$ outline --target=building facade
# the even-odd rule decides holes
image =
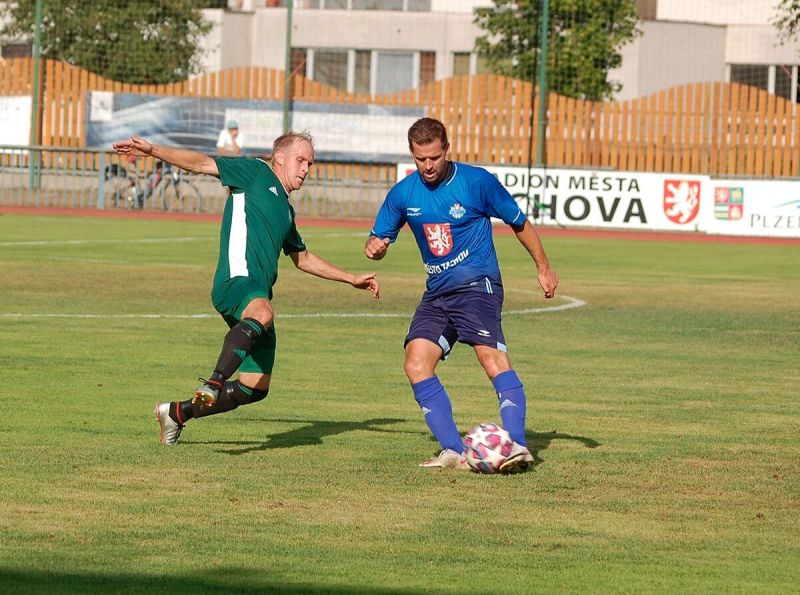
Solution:
[[[474,51],[475,39],[484,33],[474,24],[473,9],[494,4],[489,0],[295,0],[292,13],[291,68],[311,79],[356,93],[383,93],[417,88],[433,80],[485,71],[484,63]],[[774,0],[637,0],[641,35],[622,49],[623,65],[608,76],[622,85],[617,99],[632,99],[678,85],[699,82],[719,81],[747,83],[797,101],[798,65],[800,61],[800,44],[779,44],[776,28],[771,24],[775,16]],[[205,43],[205,71],[248,65],[285,68],[286,0],[228,0],[228,9],[207,10],[207,17],[218,25]]]

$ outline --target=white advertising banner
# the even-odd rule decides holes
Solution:
[[[28,145],[30,141],[30,131],[32,100],[30,96],[6,96],[0,98],[0,145]]]
[[[707,232],[713,234],[768,236],[779,237],[800,237],[800,180],[782,181],[735,180],[731,179],[719,180],[714,179],[712,185],[713,209],[708,213],[704,227]]]
[[[533,168],[529,171],[524,167],[485,166],[516,199],[523,210],[537,224],[587,227],[681,231],[698,231],[710,207],[710,179],[706,176],[682,174],[657,174],[647,173]],[[415,170],[414,164],[398,165],[398,179]]]

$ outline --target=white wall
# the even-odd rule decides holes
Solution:
[[[791,42],[784,45],[779,44],[774,28],[767,25],[762,26],[732,26],[728,27],[726,46],[726,62],[734,64],[797,64],[800,60],[800,42]]]
[[[469,13],[471,14],[474,8],[481,7],[493,6],[493,2],[490,0],[432,0],[431,5],[431,12]]]
[[[622,49],[623,63],[621,67],[610,72],[608,78],[619,80],[624,88],[614,98],[624,100],[649,95],[679,84],[702,82],[725,81],[725,60],[726,28],[720,26],[684,23],[645,21],[639,25],[644,34]]]
[[[658,0],[656,19],[664,20],[716,24],[741,24],[764,25],[769,23],[774,15],[778,0]]]

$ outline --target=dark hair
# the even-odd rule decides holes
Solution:
[[[444,149],[448,144],[446,128],[442,122],[436,119],[428,117],[423,117],[415,122],[408,130],[408,135],[409,149],[413,149],[413,144],[422,145],[427,145],[439,139]]]
[[[284,150],[291,146],[295,141],[302,140],[307,141],[311,146],[313,151],[313,139],[310,133],[306,131],[300,132],[288,131],[274,140],[272,151],[273,156],[278,150]]]

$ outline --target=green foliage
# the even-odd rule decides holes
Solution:
[[[95,0],[77,3],[72,0],[42,0],[41,57],[60,60],[89,70],[106,78],[127,83],[158,84],[184,80],[197,70],[200,55],[198,50],[200,39],[210,31],[212,24],[204,20],[200,7],[203,3],[197,0],[161,0],[157,2],[138,0],[123,2],[116,0]],[[6,36],[34,41],[35,2],[29,0],[4,4],[0,9],[0,16],[7,21],[0,32]]]
[[[776,7],[776,15],[771,23],[778,29],[780,41],[787,42],[796,39],[797,35],[800,30],[800,0],[781,0]]]
[[[620,48],[638,35],[635,0],[551,0],[549,7],[547,82],[550,90],[566,96],[598,100],[609,98],[622,88],[618,81],[608,80],[608,71],[621,65]],[[495,8],[476,8],[475,23],[487,32],[477,40],[476,49],[486,57],[490,66],[495,72],[524,80],[536,81],[542,43],[541,36],[542,0],[494,0]]]

